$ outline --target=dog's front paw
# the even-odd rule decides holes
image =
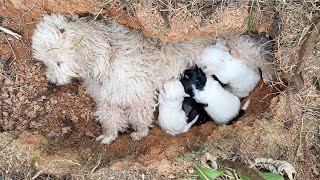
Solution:
[[[148,130],[144,131],[132,132],[130,135],[132,139],[136,141],[137,140],[141,140],[142,138],[147,136],[148,134]]]
[[[109,144],[114,141],[117,137],[118,136],[110,135],[109,136],[107,135],[103,134],[99,136],[96,138],[96,141],[100,141],[101,144]]]

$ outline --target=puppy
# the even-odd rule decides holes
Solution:
[[[192,84],[197,85],[195,86],[199,89],[203,89],[204,86],[206,81],[206,76],[196,76],[199,74],[198,71],[202,71],[196,66],[195,67],[185,70],[182,77],[181,77],[180,81],[183,85],[185,92],[191,97],[185,97],[183,102],[183,106],[182,107],[189,119],[189,121],[198,115],[200,116],[194,125],[198,126],[205,123],[211,119],[206,112],[204,108],[204,107],[208,105],[197,103],[192,97],[194,96],[192,88]]]
[[[188,118],[188,121],[186,122],[190,123],[194,118],[198,116],[198,120],[192,125],[197,126],[198,126],[207,122],[211,120],[210,116],[208,116],[208,115],[204,108],[205,105],[198,103],[192,98],[188,97],[185,97],[183,101],[182,108],[186,114]]]
[[[254,70],[249,68],[249,67],[241,62],[237,59],[232,56],[231,55],[228,48],[220,44],[212,45],[206,47],[202,53],[201,56],[200,66],[202,67],[204,72],[208,75],[214,75],[220,80],[222,84],[226,84],[225,89],[232,93],[241,98],[248,96],[250,92],[254,89],[256,85],[259,81],[261,76],[260,75],[259,69]]]
[[[245,112],[249,105],[250,101],[246,102],[242,109],[240,109],[240,101],[238,97],[227,91],[221,86],[219,82],[215,80],[212,76],[206,76],[204,72],[200,69],[198,69],[196,75],[194,75],[189,79],[194,79],[194,76],[202,78],[199,79],[206,79],[205,84],[200,86],[195,83],[191,85],[194,97],[193,98],[199,103],[208,105],[204,107],[204,108],[210,117],[218,124],[230,124],[235,121],[242,116]]]
[[[198,117],[198,114],[191,122],[187,123],[188,118],[182,108],[182,101],[183,103],[185,97],[189,97],[189,95],[184,92],[184,89],[180,81],[176,80],[175,80],[167,82],[164,86],[164,92],[161,92],[158,99],[159,99],[159,115],[158,119],[160,128],[171,135],[175,135],[183,133],[189,130],[192,125],[197,121]]]
[[[96,102],[96,119],[102,126],[102,134],[96,139],[104,144],[109,144],[117,138],[119,132],[124,131],[130,127],[135,131],[131,133],[132,140],[139,140],[147,135],[154,119],[153,113],[157,105],[154,97],[158,95],[157,90],[164,87],[162,85],[170,79],[178,79],[184,70],[200,61],[199,57],[201,50],[209,39],[198,39],[190,41],[185,41],[177,43],[166,43],[157,41],[146,37],[138,31],[132,31],[128,28],[119,24],[111,19],[100,21],[93,20],[87,17],[81,18],[69,18],[65,16],[57,14],[44,15],[37,25],[32,38],[32,46],[33,56],[44,63],[47,67],[45,75],[48,81],[58,85],[63,85],[69,83],[72,78],[78,78],[83,79],[86,91]]]

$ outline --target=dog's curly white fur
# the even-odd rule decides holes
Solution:
[[[160,43],[144,36],[139,32],[135,31],[131,31],[126,27],[119,24],[111,20],[99,21],[95,21],[89,18],[72,19],[62,15],[54,14],[50,15],[45,15],[37,25],[32,38],[32,44],[33,54],[35,58],[41,61],[47,66],[46,77],[51,82],[61,85],[68,83],[72,78],[76,77],[83,78],[87,91],[94,99],[96,103],[96,113],[97,119],[103,127],[103,134],[96,139],[107,145],[118,137],[118,132],[126,130],[130,124],[135,131],[130,136],[135,140],[139,140],[147,135],[153,120],[153,113],[156,106],[155,98],[157,94],[156,90],[162,87],[164,82],[172,78],[177,79],[186,68],[191,66],[198,61],[199,53],[205,45],[205,40],[200,39],[196,40],[177,43]]]

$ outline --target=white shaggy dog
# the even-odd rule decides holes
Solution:
[[[250,100],[247,101],[244,106],[240,110],[240,101],[238,97],[227,91],[221,86],[219,82],[215,80],[212,76],[207,76],[201,71],[198,71],[197,77],[206,76],[207,80],[203,89],[197,89],[196,85],[193,84],[192,87],[194,95],[194,99],[199,103],[206,104],[204,108],[210,117],[218,124],[229,124],[236,120],[244,114],[249,105]]]
[[[118,132],[126,130],[130,124],[135,131],[130,136],[135,140],[139,140],[147,135],[150,127],[153,121],[153,113],[156,106],[155,97],[157,95],[156,90],[162,88],[164,82],[172,78],[178,79],[183,70],[197,62],[201,49],[206,45],[204,40],[199,40],[176,43],[160,43],[149,38],[136,31],[131,31],[126,27],[119,24],[111,20],[101,21],[95,21],[89,18],[72,19],[62,15],[53,14],[51,15],[44,15],[42,19],[37,25],[32,38],[32,44],[33,54],[35,58],[43,62],[47,67],[46,74],[46,78],[50,81],[59,85],[67,84],[73,77],[79,77],[83,79],[88,93],[92,96],[96,103],[96,116],[103,129],[103,134],[96,139],[107,145],[118,137]]]
[[[251,91],[253,90],[260,79],[260,73],[258,68],[252,69],[242,62],[231,55],[228,48],[226,46],[219,44],[214,45],[210,45],[205,48],[201,55],[201,59],[200,66],[203,67],[203,71],[208,75],[214,75],[224,84],[226,84],[225,89],[226,89],[237,96],[242,98],[248,96]]]
[[[166,83],[165,82],[164,88],[164,92],[160,92],[158,100],[159,100],[159,115],[158,119],[159,121],[159,125],[163,131],[164,130],[167,133],[174,135],[180,134],[188,131],[193,124],[197,121],[199,115],[196,116],[191,122],[187,123],[188,118],[186,114],[182,108],[182,104],[185,97],[190,97],[189,95],[185,93],[184,88],[180,81],[178,80],[173,80]]]

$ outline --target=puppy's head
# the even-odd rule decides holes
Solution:
[[[201,69],[196,66],[196,67],[192,69],[188,69],[184,71],[184,75],[181,81],[184,87],[188,94],[190,94],[189,90],[190,91],[192,91],[191,85],[194,85],[197,89],[202,90],[206,84],[207,78],[205,74]]]
[[[173,81],[168,81],[164,86],[164,90],[167,99],[177,99],[175,100],[182,99],[182,101],[184,97],[189,97],[189,95],[185,93],[183,86],[179,80],[171,80]]]
[[[229,61],[231,61],[232,55],[231,57],[230,51],[227,47],[221,44],[217,44],[215,45],[211,45],[205,48],[201,56],[201,68],[205,68],[210,65],[212,67],[210,68],[215,68],[220,69],[224,67],[226,62]]]
[[[33,56],[37,59],[41,61],[47,66],[46,75],[47,80],[54,84],[61,85],[68,83],[74,77],[79,77],[77,70],[78,68],[74,58],[75,53],[73,47],[72,41],[73,39],[71,33],[72,30],[68,29],[68,24],[71,20],[64,16],[55,14],[50,15],[44,15],[43,17],[37,25],[32,38],[32,44]]]

